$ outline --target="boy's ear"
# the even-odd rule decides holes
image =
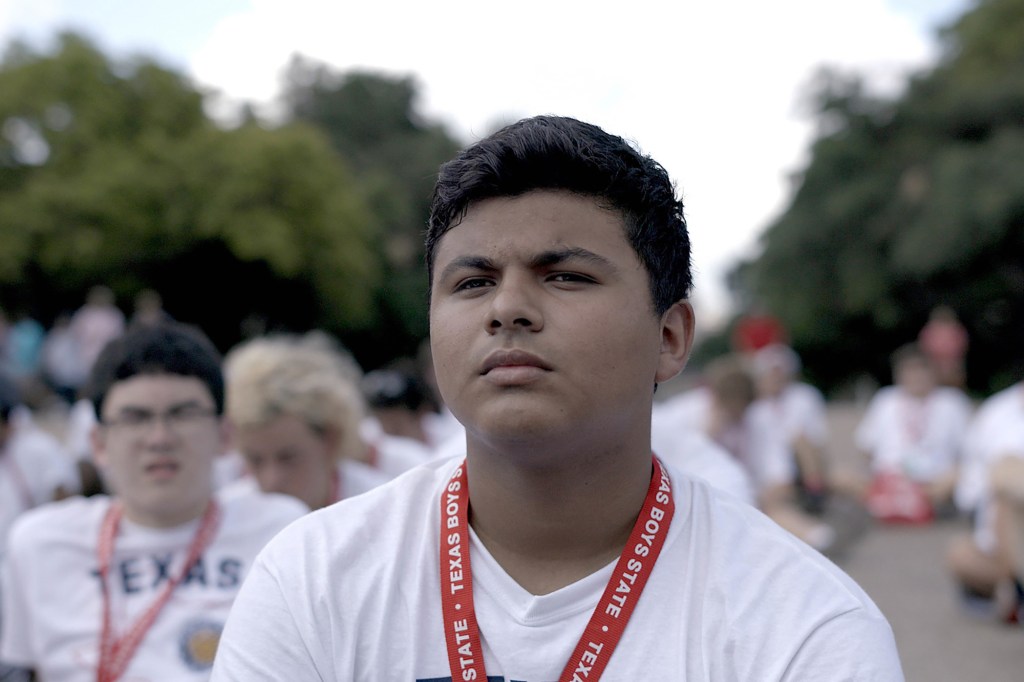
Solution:
[[[677,302],[664,312],[661,318],[661,351],[656,378],[656,383],[661,383],[672,378],[682,371],[685,366],[692,349],[695,325],[695,321],[693,309],[689,302],[684,299]]]

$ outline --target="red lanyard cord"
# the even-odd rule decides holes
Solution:
[[[217,533],[221,514],[217,502],[210,500],[186,554],[186,559],[179,572],[170,578],[152,604],[143,612],[122,637],[116,637],[113,630],[108,579],[117,532],[123,513],[123,505],[118,501],[113,502],[102,520],[98,550],[99,570],[103,602],[99,665],[97,671],[97,682],[114,682],[122,676],[141,642],[172,595],[175,588],[185,577]]]
[[[601,598],[560,677],[560,682],[599,679],[621,638],[664,544],[674,512],[674,502],[669,476],[658,459],[653,457],[654,470],[645,500],[626,545]],[[454,473],[441,496],[440,567],[442,609],[449,665],[453,681],[486,680],[479,628],[475,615],[469,545],[468,502],[468,481],[465,460]]]

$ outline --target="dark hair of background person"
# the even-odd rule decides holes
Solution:
[[[93,403],[97,418],[102,419],[101,412],[106,395],[115,383],[140,375],[169,374],[197,378],[207,386],[214,401],[217,414],[222,414],[224,407],[224,381],[220,354],[210,340],[199,330],[194,327],[178,323],[169,322],[151,326],[143,326],[130,330],[107,345],[96,360],[86,387],[86,395]]]

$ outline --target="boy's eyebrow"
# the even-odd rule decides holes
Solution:
[[[530,260],[530,268],[542,268],[573,260],[580,260],[611,269],[615,268],[614,264],[606,258],[589,250],[578,247],[567,247],[560,249],[555,249],[542,252]],[[488,271],[496,270],[497,266],[492,260],[483,256],[468,255],[455,258],[439,274],[438,279],[443,280],[453,272],[464,268],[468,269]]]
[[[152,414],[156,412],[151,406],[132,404],[121,406],[114,414]],[[183,409],[197,407],[207,407],[203,402],[197,399],[189,399],[175,403],[168,407],[165,411],[170,412]]]
[[[452,273],[461,269],[484,270],[495,270],[496,267],[492,260],[482,256],[470,255],[456,257],[442,270],[438,276],[438,281],[444,280]]]
[[[546,251],[535,257],[531,262],[531,267],[548,267],[572,260],[582,260],[600,266],[614,269],[614,264],[606,258],[589,250],[578,247],[565,247],[565,248]]]

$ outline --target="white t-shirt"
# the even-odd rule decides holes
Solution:
[[[6,444],[0,451],[0,561],[4,555],[4,543],[10,528],[19,515],[31,508],[52,501],[57,488],[62,487],[69,494],[78,492],[80,486],[76,469],[70,458],[66,455],[57,439],[29,423],[22,423],[13,428]]]
[[[778,396],[770,398],[760,398],[753,403],[751,410],[756,413],[765,413],[762,418],[768,421],[773,427],[772,431],[790,449],[793,441],[802,436],[818,447],[825,446],[828,435],[825,399],[820,391],[811,385],[799,382],[791,382],[785,386]]]
[[[10,555],[3,569],[3,629],[0,635],[0,661],[20,667],[34,668],[40,678],[49,682],[95,682],[103,603],[97,575],[99,526],[110,504],[110,497],[97,496],[88,498],[71,498],[27,513],[14,525],[9,540]],[[221,524],[214,539],[165,606],[132,659],[122,679],[137,682],[161,680],[205,680],[209,678],[212,655],[231,604],[258,551],[284,526],[308,512],[304,504],[283,495],[254,495],[219,498],[222,508]],[[123,520],[116,541],[109,578],[113,620],[119,635],[151,604],[169,575],[178,572],[200,521],[167,530],[143,527]]]
[[[958,507],[966,511],[975,511],[974,541],[983,552],[993,552],[996,546],[994,509],[989,480],[990,467],[1002,457],[1010,456],[1024,457],[1024,383],[1018,383],[993,395],[981,404],[970,423],[965,440],[963,463],[957,483],[955,498]]]
[[[818,680],[898,681],[903,679],[891,628],[865,593],[836,566],[745,503],[671,471],[677,510],[661,555],[604,675],[607,680],[702,680],[729,681]],[[312,680],[356,682],[450,680],[442,620],[439,572],[439,498],[459,460],[438,460],[416,468],[372,492],[315,512],[288,528],[262,552],[245,583],[226,626],[212,679],[217,681]],[[471,548],[474,594],[487,673],[495,679],[547,682],[558,678],[613,571],[614,563],[575,583],[547,595],[532,596],[508,576],[473,535]]]
[[[389,480],[398,476],[406,471],[430,460],[434,455],[434,449],[414,439],[410,438],[390,435],[382,432],[372,443],[375,455],[372,467]]]
[[[960,460],[964,437],[972,412],[971,403],[963,392],[952,388],[935,388],[925,399],[916,399],[899,386],[889,386],[879,390],[872,399],[855,433],[857,447],[870,454],[874,472],[896,471],[923,482],[935,480],[955,470]]]

